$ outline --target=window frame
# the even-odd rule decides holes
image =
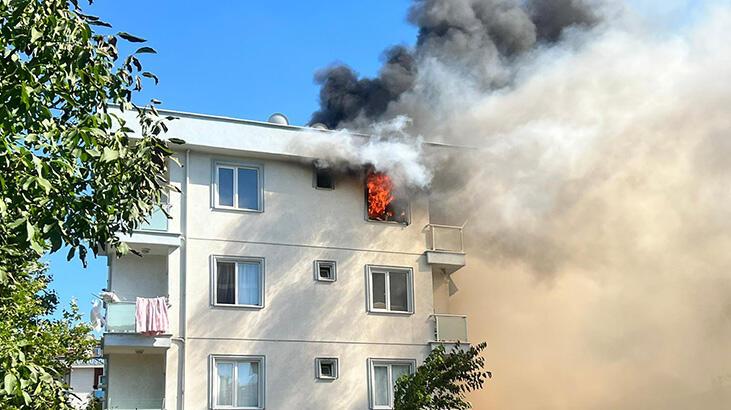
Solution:
[[[313,188],[319,190],[330,191],[335,190],[336,185],[335,176],[332,167],[317,167],[317,165],[313,164]],[[318,184],[318,170],[322,169],[326,170],[330,173],[331,187],[320,187]]]
[[[315,360],[315,372],[316,379],[320,380],[329,381],[338,380],[340,372],[339,369],[339,357],[316,357]],[[321,364],[324,362],[330,362],[333,366],[334,376],[324,376],[321,371]]]
[[[380,265],[366,265],[366,279],[367,301],[367,312],[372,313],[400,315],[413,315],[415,310],[414,307],[414,282],[413,267],[388,266]],[[396,271],[402,273],[407,273],[407,311],[402,311],[390,310],[391,301],[390,298],[390,275],[391,271]],[[385,285],[386,309],[375,308],[373,304],[374,295],[373,294],[373,272],[385,273],[386,280]]]
[[[390,383],[392,379],[392,365],[410,365],[410,374],[414,374],[416,367],[416,360],[412,359],[400,359],[378,358],[369,358],[367,363],[368,371],[368,389],[369,409],[374,410],[392,410],[394,403],[394,395],[395,391],[393,383]],[[376,365],[387,366],[388,368],[389,390],[389,405],[375,405],[375,371],[374,369]]]
[[[209,408],[216,410],[220,409],[231,410],[261,410],[265,409],[266,403],[266,357],[263,355],[223,355],[211,354],[209,358]],[[238,369],[237,364],[241,362],[259,362],[258,397],[258,405],[255,407],[224,406],[217,404],[218,384],[219,380],[217,370],[217,363],[234,363],[234,368]],[[233,384],[234,398],[234,404],[236,401],[236,397],[238,370],[234,373]]]
[[[329,283],[337,281],[337,262],[334,260],[314,260],[314,276],[316,281],[321,282]],[[332,266],[332,279],[325,279],[320,276],[319,271],[321,265],[328,265]]]
[[[215,307],[251,309],[262,309],[265,305],[265,278],[266,274],[265,263],[265,258],[261,257],[235,256],[211,255],[211,305]],[[234,279],[234,299],[238,301],[238,263],[250,263],[254,262],[260,264],[260,274],[259,305],[243,304],[236,303],[232,304],[218,303],[217,298],[217,279],[218,273],[217,268],[218,262],[229,262],[235,264]]]
[[[261,213],[264,212],[264,168],[263,164],[252,162],[213,161],[212,170],[212,187],[211,191],[212,195],[211,202],[213,209],[243,212]],[[257,181],[258,185],[257,196],[257,208],[238,208],[238,169],[252,169],[257,171]],[[219,204],[219,169],[233,169],[233,185],[232,189],[233,197],[233,206],[223,205]]]

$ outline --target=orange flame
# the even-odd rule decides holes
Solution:
[[[387,210],[388,205],[394,200],[392,193],[393,184],[390,177],[383,173],[379,172],[370,172],[367,177],[367,182],[368,217],[374,219],[385,220],[393,215],[393,211]]]

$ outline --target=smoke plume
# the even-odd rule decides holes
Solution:
[[[432,215],[433,222],[465,224],[468,265],[451,276],[449,310],[468,315],[470,339],[489,341],[488,363],[495,376],[485,389],[471,396],[476,409],[723,409],[731,403],[731,201],[731,81],[731,49],[727,44],[731,7],[726,3],[706,6],[668,31],[653,23],[653,16],[639,15],[621,4],[610,7],[579,1],[422,0],[414,2],[408,19],[420,28],[414,49],[398,48],[386,54],[385,63],[377,79],[360,78],[346,66],[331,67],[316,76],[322,85],[321,106],[312,121],[364,131],[374,123],[406,117],[413,121],[403,131],[427,140],[476,147],[451,150],[449,157],[431,158],[416,150],[412,160],[433,171],[432,197],[441,213]],[[352,153],[353,161],[367,160]]]

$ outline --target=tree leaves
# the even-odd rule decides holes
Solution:
[[[146,53],[153,54],[157,54],[157,51],[154,49],[150,47],[144,46],[146,47],[141,47],[136,50],[135,53],[136,54],[142,54]]]
[[[121,32],[117,33],[118,38],[119,37],[130,42],[137,43],[147,42],[146,41],[146,40],[139,37],[137,37],[126,32]]]

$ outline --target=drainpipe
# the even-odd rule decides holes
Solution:
[[[180,303],[179,328],[180,338],[173,338],[180,343],[180,348],[178,358],[178,389],[177,410],[183,410],[184,406],[186,353],[186,327],[187,323],[186,312],[186,279],[188,254],[187,249],[188,204],[189,183],[190,175],[190,151],[188,148],[185,153],[184,172],[184,178],[182,198],[182,204],[181,233],[182,237],[181,250],[180,277]]]

